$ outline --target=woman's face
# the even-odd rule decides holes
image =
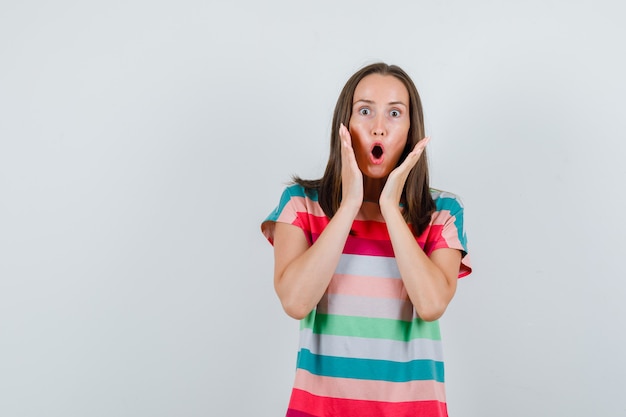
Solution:
[[[403,83],[392,75],[371,74],[365,77],[358,83],[353,96],[352,113],[349,124],[349,129],[357,163],[364,176],[371,178],[386,178],[397,165],[406,144],[410,125],[409,104],[409,94]]]

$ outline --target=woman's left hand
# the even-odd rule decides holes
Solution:
[[[381,209],[386,208],[393,208],[397,209],[400,201],[405,183],[411,170],[417,163],[430,139],[430,137],[426,137],[418,142],[402,163],[389,174],[384,187],[381,193],[379,201]]]

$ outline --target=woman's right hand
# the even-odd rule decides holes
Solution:
[[[363,176],[358,166],[352,145],[351,135],[343,123],[340,126],[339,133],[341,141],[342,183],[342,197],[341,206],[347,205],[354,208],[358,211],[362,205],[363,199]]]

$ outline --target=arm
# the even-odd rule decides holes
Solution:
[[[280,223],[275,225],[274,246],[275,268],[273,285],[286,313],[293,318],[302,319],[314,308],[322,297],[328,286],[339,261],[355,215],[348,210],[340,208],[313,245],[310,247],[301,229],[296,226]]]
[[[430,258],[425,254],[407,225],[401,213],[396,207],[395,212],[391,211],[384,214],[399,270],[408,295],[420,318],[427,321],[434,321],[442,316],[456,291],[457,277],[461,260],[461,254],[460,250],[445,248],[436,250],[432,253]]]
[[[409,297],[420,318],[427,321],[437,320],[444,313],[456,290],[457,278],[461,260],[461,252],[455,249],[439,249],[433,252],[429,258],[420,247],[405,221],[398,205],[406,179],[410,171],[415,165],[428,142],[428,137],[418,143],[402,164],[390,174],[381,194],[380,201],[381,212],[385,219],[398,266],[403,282]]]
[[[340,131],[342,142],[342,201],[338,210],[313,245],[309,245],[301,230],[293,225],[281,223],[276,224],[274,234],[274,254],[275,260],[274,283],[275,289],[286,313],[293,318],[302,319],[316,306],[326,290],[334,273],[342,253],[353,222],[360,208],[363,198],[363,181],[361,172],[358,168],[347,129],[342,125]]]

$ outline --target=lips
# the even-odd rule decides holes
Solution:
[[[374,143],[371,148],[370,151],[370,161],[374,164],[379,165],[377,164],[382,164],[384,160],[384,149],[382,143]]]

